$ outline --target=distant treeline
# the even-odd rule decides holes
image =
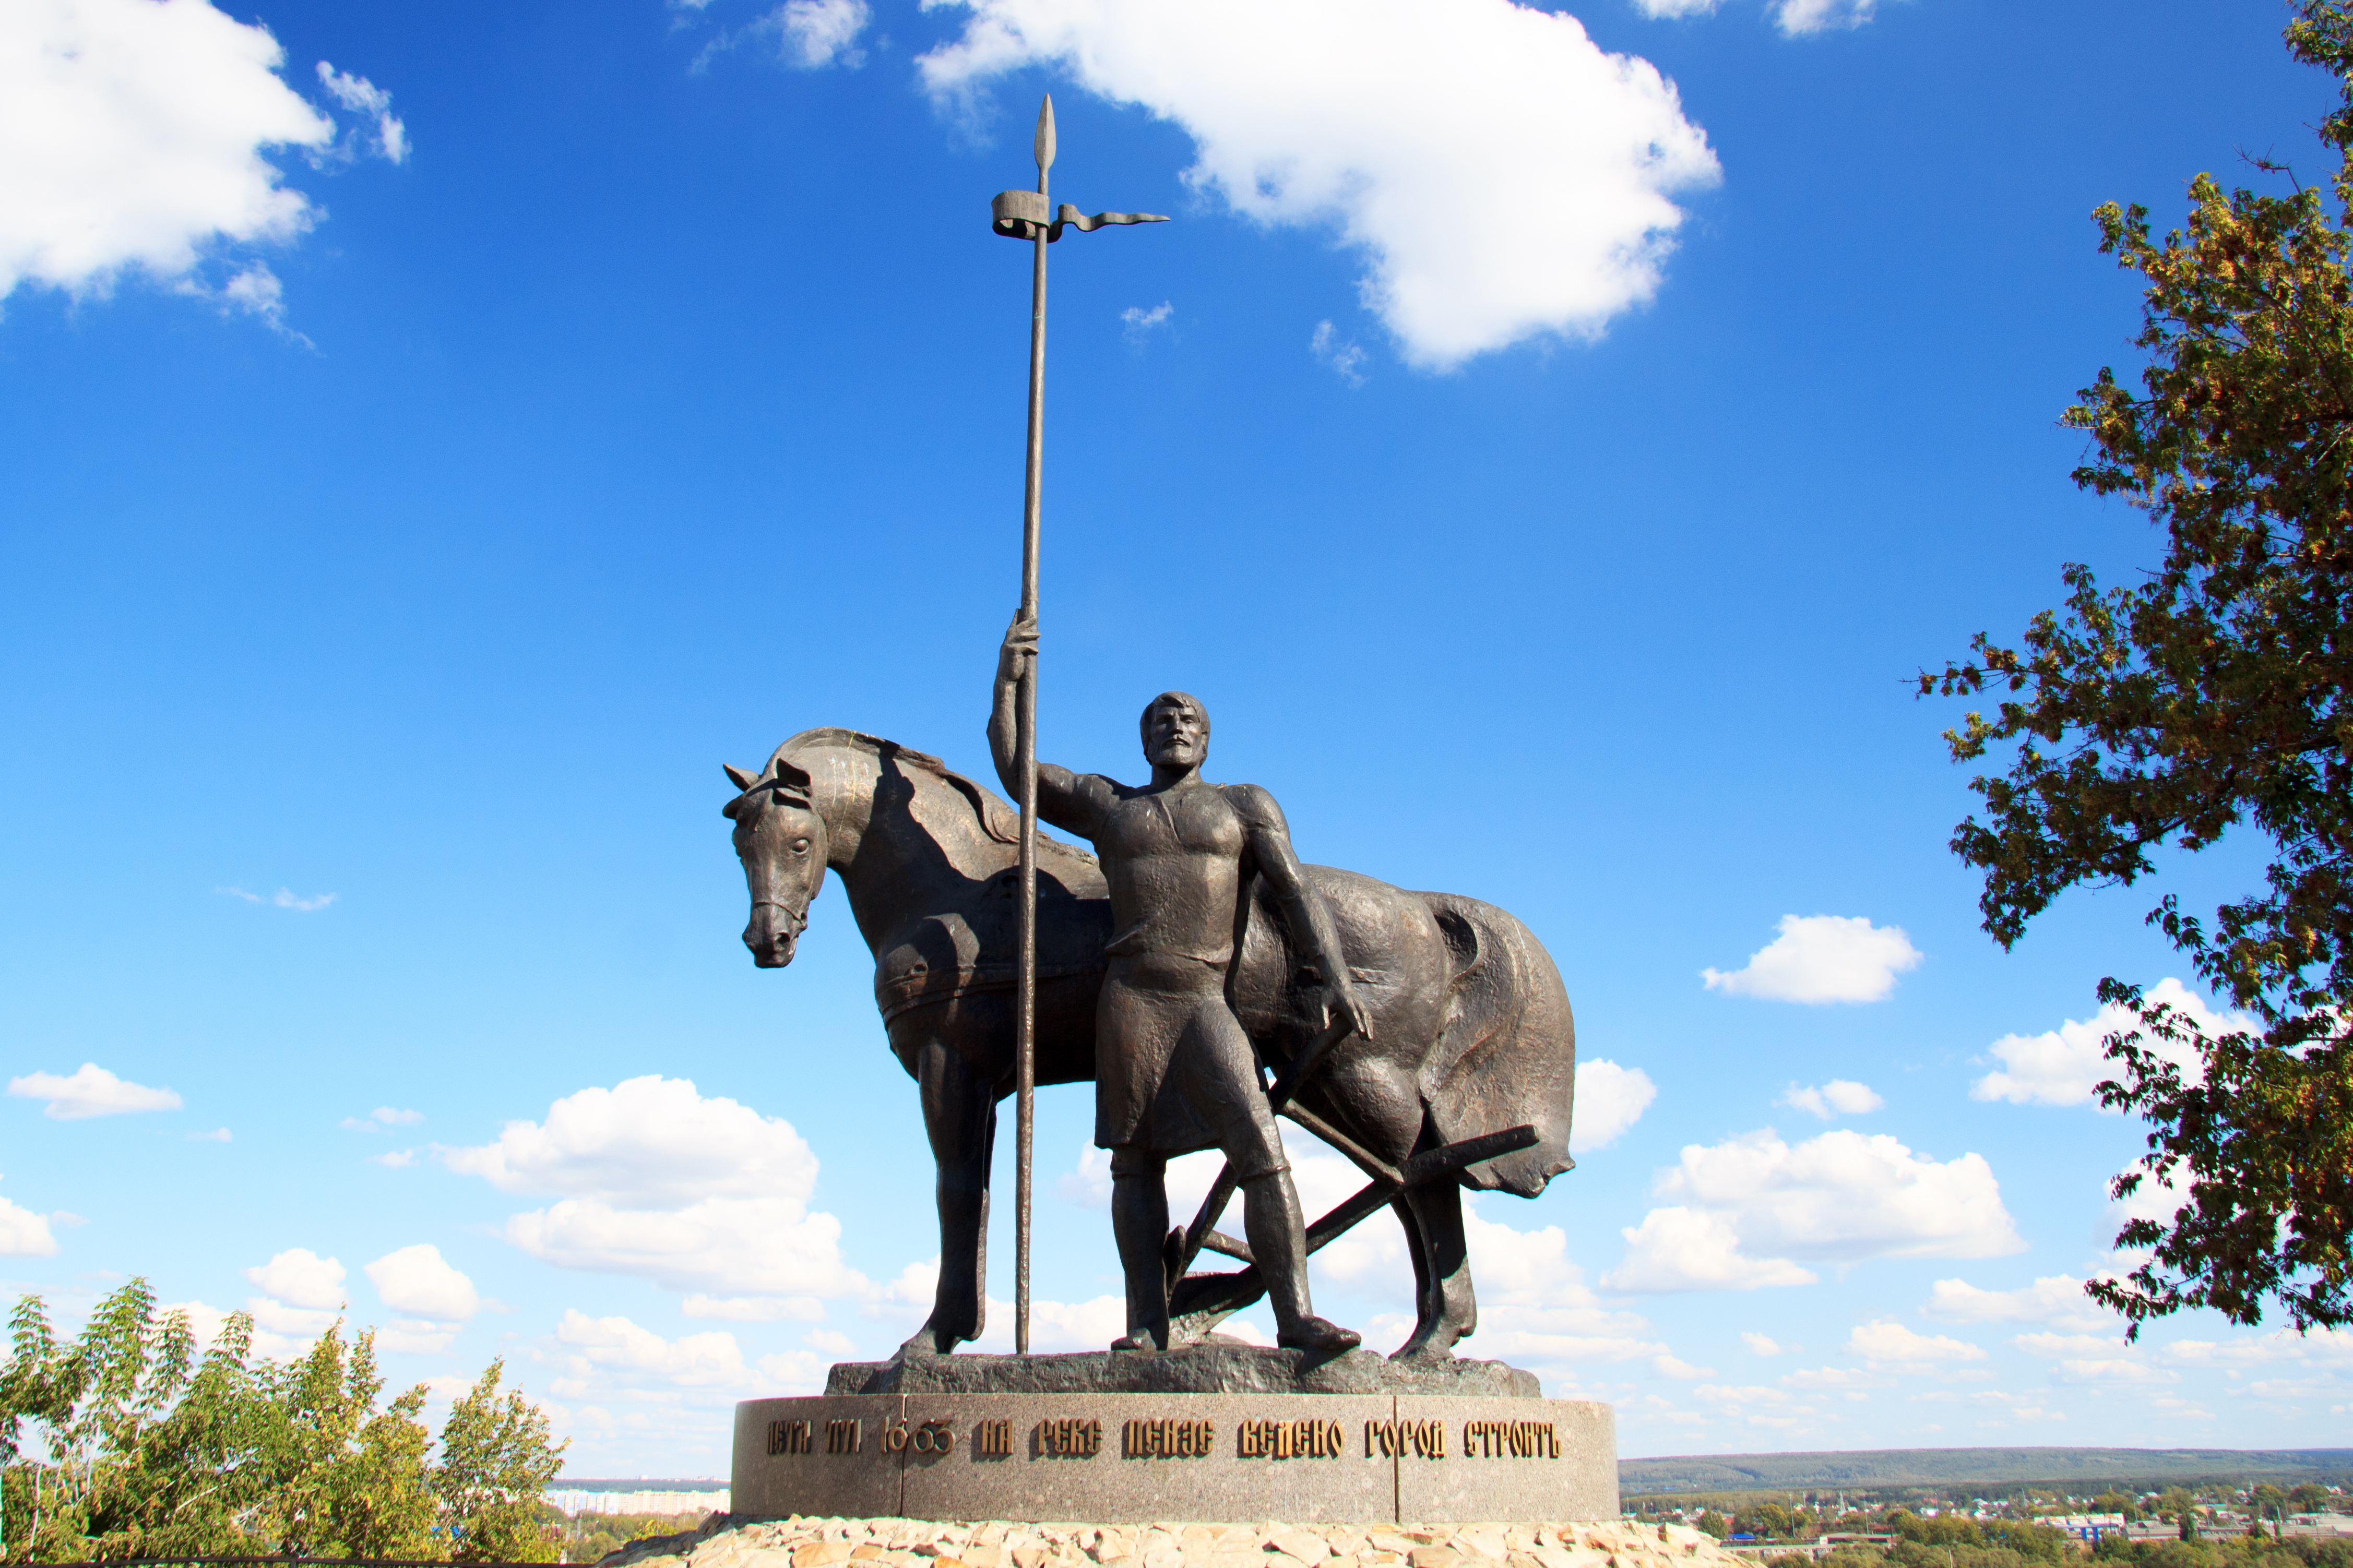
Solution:
[[[2138,1492],[2195,1483],[2353,1485],[2353,1448],[2284,1450],[2160,1449],[2080,1447],[1982,1447],[1672,1457],[1620,1461],[1620,1493],[1630,1497],[1665,1493],[1692,1495],[1802,1490],[1896,1491],[1905,1489],[1971,1487],[1984,1493],[2025,1487],[2112,1487]]]

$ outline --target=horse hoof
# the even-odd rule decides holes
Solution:
[[[1109,1349],[1114,1352],[1159,1352],[1165,1348],[1149,1334],[1128,1334],[1113,1342]]]

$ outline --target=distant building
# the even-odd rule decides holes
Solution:
[[[620,1490],[599,1485],[547,1488],[543,1500],[570,1517],[584,1514],[704,1515],[729,1511],[730,1494],[727,1486],[715,1482],[707,1489],[662,1489]]]

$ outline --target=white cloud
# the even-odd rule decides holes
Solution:
[[[2101,1327],[2113,1321],[2113,1316],[2084,1295],[2084,1280],[2063,1274],[2036,1279],[2031,1285],[2006,1291],[1984,1290],[1956,1278],[1934,1281],[1929,1300],[1922,1310],[1927,1316],[1955,1322],[2021,1322],[2079,1328]]]
[[[5,1198],[0,1198],[0,1257],[17,1258],[53,1257],[60,1250],[46,1216],[20,1207]]]
[[[1852,28],[1871,21],[1875,10],[1875,0],[1781,0],[1773,8],[1777,25],[1786,36],[1808,36],[1835,27]]]
[[[413,1149],[394,1150],[368,1156],[368,1163],[375,1163],[389,1169],[406,1168],[414,1163],[417,1151]]]
[[[233,1142],[233,1134],[225,1125],[210,1131],[203,1132],[192,1132],[185,1135],[188,1141],[209,1142],[226,1143]]]
[[[394,1310],[444,1322],[468,1321],[478,1311],[481,1303],[469,1277],[443,1259],[435,1245],[418,1244],[396,1250],[366,1265],[365,1271],[384,1302]]]
[[[2250,1368],[2286,1363],[2353,1370],[2353,1330],[2318,1326],[2301,1334],[2285,1329],[2220,1342],[2179,1341],[2162,1348],[2158,1353],[2168,1363],[2187,1366]]]
[[[424,1321],[397,1320],[375,1329],[377,1345],[382,1351],[409,1353],[437,1353],[447,1349],[455,1339],[458,1330],[456,1324]]]
[[[1620,1265],[1600,1276],[1604,1289],[1625,1293],[1660,1293],[1701,1289],[1742,1289],[1814,1283],[1818,1276],[1784,1258],[1756,1258],[1742,1254],[1739,1236],[1726,1216],[1704,1209],[1675,1205],[1651,1209],[1638,1226],[1620,1229],[1629,1249]]]
[[[347,1117],[340,1123],[344,1129],[375,1132],[389,1127],[414,1125],[424,1121],[422,1112],[380,1105],[364,1117]]]
[[[1701,972],[1705,986],[1730,994],[1806,1004],[1860,1003],[1881,1001],[1894,991],[1896,974],[1915,969],[1924,958],[1900,927],[1875,928],[1867,917],[1801,916],[1791,914],[1778,920],[1776,940],[1753,954],[1742,969],[1726,973],[1709,968]]]
[[[1865,1085],[1852,1080],[1834,1079],[1818,1087],[1790,1086],[1776,1102],[1828,1121],[1839,1115],[1861,1115],[1884,1108],[1883,1098]]]
[[[797,68],[817,69],[837,63],[853,69],[863,64],[864,53],[852,46],[871,19],[866,0],[788,0],[757,23],[755,30],[776,35],[780,57]]]
[[[1124,325],[1124,334],[1131,344],[1139,347],[1146,342],[1155,329],[1166,326],[1173,317],[1173,303],[1165,300],[1160,305],[1147,309],[1141,307],[1129,307],[1122,311],[1121,319]]]
[[[2099,1358],[2065,1359],[2056,1363],[2050,1375],[2062,1382],[2079,1384],[2168,1384],[2179,1381],[2177,1374],[2125,1356]]]
[[[337,71],[330,63],[322,59],[316,64],[316,73],[323,88],[346,110],[375,120],[371,151],[396,165],[405,163],[410,149],[404,122],[390,111],[391,95],[364,78]]]
[[[1769,1337],[1762,1333],[1754,1331],[1743,1331],[1739,1337],[1753,1353],[1762,1357],[1772,1357],[1784,1353],[1784,1348]]]
[[[2115,1076],[2101,1044],[2108,1036],[2139,1029],[2139,1019],[2132,1010],[2109,1003],[2087,1020],[2066,1020],[2058,1028],[2034,1036],[2007,1035],[1988,1048],[2000,1066],[1971,1085],[1972,1100],[2071,1107],[2094,1103],[2096,1084]],[[2184,1014],[2210,1037],[2242,1029],[2261,1030],[2259,1021],[2239,1014],[2218,1010],[2170,976],[2147,993],[2149,1002],[2166,1004]],[[2145,1036],[2143,1043],[2165,1058],[2193,1069],[2188,1076],[2195,1082],[2196,1054],[2185,1047]]]
[[[278,1343],[286,1344],[300,1341],[307,1342],[323,1332],[341,1317],[337,1310],[299,1308],[267,1297],[248,1298],[247,1306],[258,1331],[276,1336],[285,1336]]]
[[[1490,1218],[1486,1211],[1502,1205],[1502,1200],[1465,1195],[1465,1226],[1472,1271],[1480,1297],[1481,1321],[1474,1354],[1511,1359],[1557,1378],[1583,1363],[1649,1361],[1657,1368],[1669,1362],[1681,1370],[1664,1375],[1692,1375],[1639,1315],[1603,1305],[1568,1257],[1566,1234],[1560,1226],[1546,1226],[1528,1232]]]
[[[764,1298],[715,1298],[701,1292],[688,1295],[681,1305],[683,1316],[693,1319],[756,1322],[785,1321],[818,1321],[826,1316],[823,1305],[811,1297]]]
[[[963,35],[917,62],[935,99],[967,102],[991,79],[1032,65],[1051,64],[1110,101],[1141,105],[1189,132],[1197,153],[1186,181],[1259,224],[1330,226],[1366,258],[1358,292],[1415,363],[1441,369],[1542,333],[1584,338],[1654,294],[1682,214],[1670,195],[1713,184],[1720,172],[1703,132],[1684,119],[1674,89],[1648,61],[1601,51],[1572,16],[1493,0],[925,0],[970,12]]]
[[[1585,1154],[1607,1147],[1635,1124],[1657,1097],[1656,1084],[1640,1068],[1629,1068],[1605,1058],[1580,1060],[1576,1068],[1574,1106],[1570,1147],[1573,1154]]]
[[[1991,1257],[2024,1249],[1988,1163],[1973,1152],[1942,1163],[1917,1154],[1893,1137],[1835,1130],[1792,1147],[1767,1128],[1714,1145],[1686,1145],[1678,1165],[1660,1172],[1653,1191],[1686,1203],[1651,1210],[1638,1228],[1622,1231],[1630,1246],[1624,1261],[1602,1278],[1604,1288],[1629,1293],[1810,1283],[1813,1277],[1791,1258],[1851,1261],[1872,1257]]]
[[[338,1309],[345,1300],[343,1286],[347,1272],[335,1258],[321,1258],[306,1248],[293,1248],[275,1254],[266,1264],[245,1269],[246,1278],[268,1295],[297,1307],[323,1310]]]
[[[1859,1355],[1878,1369],[1919,1369],[1949,1363],[1984,1361],[1989,1353],[1979,1346],[1946,1336],[1924,1336],[1892,1320],[1880,1320],[1859,1325],[1851,1331],[1846,1348],[1849,1353]]]
[[[703,1099],[691,1081],[649,1076],[578,1092],[551,1104],[545,1122],[511,1121],[491,1145],[437,1150],[449,1169],[482,1177],[502,1191],[563,1196],[550,1206],[510,1217],[505,1237],[528,1254],[561,1267],[641,1276],[670,1287],[756,1296],[855,1297],[868,1290],[866,1279],[839,1261],[838,1219],[807,1208],[818,1174],[818,1160],[790,1124],[724,1098]]]
[[[170,1089],[153,1089],[121,1079],[111,1072],[87,1061],[69,1077],[38,1071],[11,1079],[6,1089],[10,1096],[47,1101],[43,1115],[51,1120],[71,1121],[112,1115],[182,1109],[182,1098]]]
[[[732,1334],[723,1331],[705,1331],[669,1341],[621,1316],[591,1319],[575,1309],[567,1309],[556,1330],[559,1342],[576,1350],[581,1373],[592,1367],[644,1375],[683,1387],[727,1386],[744,1382],[745,1371],[740,1347]]]
[[[2114,1354],[2125,1348],[2120,1335],[2102,1335],[2084,1333],[2058,1333],[2039,1331],[2014,1336],[2010,1342],[2022,1351],[2043,1359],[2054,1360],[2071,1357],[2097,1357]]]
[[[1807,36],[1835,27],[1853,28],[1868,22],[1873,17],[1876,0],[1773,0],[1768,6],[1780,31],[1787,37]],[[1633,0],[1637,9],[1651,18],[1669,19],[1714,15],[1721,0]]]
[[[1344,383],[1352,387],[1362,387],[1366,379],[1362,368],[1368,356],[1364,349],[1352,340],[1344,340],[1329,319],[1318,322],[1308,345],[1313,357],[1330,367]]]
[[[0,25],[0,297],[23,281],[79,291],[102,290],[124,269],[138,268],[167,280],[191,274],[206,250],[218,242],[287,241],[300,235],[318,216],[301,194],[285,188],[261,152],[271,146],[326,147],[333,137],[333,124],[277,76],[283,54],[266,28],[237,22],[204,0],[16,0]]]
[[[301,912],[313,912],[325,909],[336,901],[340,895],[332,892],[307,897],[297,895],[283,886],[273,895],[260,895],[235,886],[216,888],[215,892],[257,905],[263,904]],[[258,264],[231,280],[221,295],[226,296],[251,273],[258,273],[268,279],[265,284],[258,279],[247,285],[243,300],[230,301],[260,314],[274,310],[278,300],[277,280],[268,268]],[[192,287],[189,291],[209,298],[217,297],[199,287]]]

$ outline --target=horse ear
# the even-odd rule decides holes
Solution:
[[[733,820],[738,817],[739,807],[742,803],[741,795],[726,803],[722,809],[723,817]]]
[[[807,772],[781,757],[777,757],[771,763],[775,775],[779,782],[805,793],[811,787],[811,776]]]
[[[756,776],[732,764],[723,764],[723,770],[730,782],[733,784],[739,792],[749,790],[757,781]]]

